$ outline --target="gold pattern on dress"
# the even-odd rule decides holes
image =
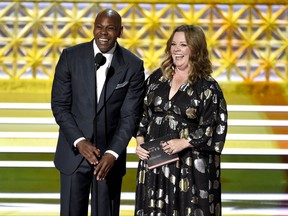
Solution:
[[[164,194],[164,193],[163,189],[159,189],[157,192],[157,198],[162,198]]]
[[[185,164],[188,166],[192,166],[193,161],[192,157],[187,157],[185,161]]]
[[[156,207],[162,209],[164,206],[164,202],[161,200],[157,200],[157,204]]]
[[[155,107],[154,110],[156,112],[162,112],[163,111],[162,108],[158,107]]]
[[[153,83],[151,83],[148,88],[149,93],[151,91],[153,91],[159,87],[159,84]]]
[[[212,100],[214,104],[217,104],[217,94],[215,94],[212,96]]]
[[[177,161],[176,162],[176,168],[180,168],[180,160],[179,160]]]
[[[186,113],[187,117],[191,119],[195,119],[197,117],[196,112],[197,110],[194,108],[188,108],[186,111]]]
[[[150,133],[151,129],[150,125],[149,127],[148,125],[147,131],[148,135]]]
[[[223,149],[224,145],[225,144],[221,141],[222,142],[216,142],[215,144],[215,148],[214,146],[215,151],[221,153]]]
[[[208,187],[209,191],[212,187],[212,183],[211,180],[209,180]]]
[[[227,120],[227,116],[223,113],[220,113],[220,117],[221,121],[225,122]]]
[[[191,203],[196,204],[198,204],[198,197],[196,196],[192,196],[191,201]]]
[[[213,160],[214,157],[211,155],[209,155],[209,164],[211,164]]]
[[[220,157],[217,155],[216,154],[214,158],[215,162],[215,166],[216,168],[220,166]]]
[[[176,178],[175,175],[171,175],[170,177],[170,181],[174,186],[176,182]]]
[[[155,200],[154,199],[150,199],[149,206],[149,207],[154,208],[155,206]]]
[[[204,94],[207,100],[208,99],[212,96],[212,91],[210,89],[206,89],[204,92]]]
[[[214,201],[214,194],[210,194],[209,197],[209,203],[215,202]]]
[[[219,181],[217,180],[216,179],[213,183],[213,187],[214,189],[218,189],[219,187]]]
[[[139,173],[139,175],[138,180],[140,184],[144,184],[145,182],[145,171],[141,170]]]
[[[155,118],[155,122],[157,125],[161,125],[163,118],[164,117],[157,117]]]
[[[183,138],[187,139],[189,135],[189,131],[188,128],[185,128],[181,129],[179,133],[179,137],[180,139]]]
[[[211,203],[209,207],[210,213],[213,214],[214,214],[214,203]]]
[[[169,100],[166,104],[165,102],[164,109],[165,111],[169,110],[171,106],[171,104]]]
[[[162,171],[165,177],[168,178],[169,178],[170,172],[170,170],[168,166],[166,165],[164,166],[162,166]]]
[[[192,215],[192,211],[191,207],[186,207],[185,212],[185,216],[189,216]]]
[[[189,88],[187,91],[187,94],[190,96],[192,96],[194,92],[193,88]]]
[[[195,191],[195,185],[193,184],[191,188],[192,194],[195,194],[196,189]]]
[[[213,131],[212,127],[207,127],[206,130],[205,134],[207,137],[211,137],[213,133]]]
[[[203,125],[203,117],[201,116],[199,120],[199,125]]]
[[[151,104],[153,100],[154,96],[154,93],[149,93],[151,94],[147,96],[147,103],[145,104]]]
[[[220,176],[220,169],[217,169],[216,173],[216,177],[219,178]]]
[[[176,118],[172,115],[167,114],[165,117],[165,120],[169,120],[167,121],[173,120]]]
[[[181,113],[181,111],[179,107],[174,105],[173,107],[173,111],[177,114],[180,115]]]
[[[159,80],[161,82],[166,82],[166,78],[165,80],[163,76],[161,76]]]
[[[161,105],[162,101],[162,97],[158,96],[154,99],[154,106],[158,106]]]
[[[167,194],[165,198],[165,203],[168,204],[169,204],[169,196]]]
[[[175,130],[176,130],[177,124],[178,126],[178,121],[176,121],[173,119],[169,118],[169,123],[170,129]]]
[[[184,176],[188,175],[189,173],[189,172],[188,168],[184,168],[184,166],[181,170],[181,175]]]
[[[222,110],[226,111],[226,106],[227,108],[226,103],[227,102],[223,99],[222,98],[219,104],[219,106],[220,106]]]
[[[144,99],[144,103],[147,104],[147,96],[145,96]]]
[[[210,76],[203,78],[206,79],[208,81],[213,81],[213,78]]]
[[[200,190],[200,197],[203,199],[207,199],[208,197],[208,192],[204,190]]]
[[[141,209],[137,211],[136,215],[139,216],[143,216],[144,215],[144,211],[145,210]]]
[[[179,216],[179,214],[177,210],[173,210],[173,212],[172,216]]]
[[[196,169],[197,170],[201,173],[205,173],[205,167],[206,165],[204,160],[199,158],[194,160],[194,165]]]
[[[217,203],[215,209],[215,216],[221,216],[221,207],[220,203]]]
[[[223,125],[218,125],[216,129],[217,134],[222,135],[220,134],[224,134],[225,130],[225,126]]]
[[[148,189],[147,193],[149,198],[153,197],[154,195],[154,191],[151,187],[150,189]]]
[[[210,138],[207,142],[207,146],[211,146],[212,144],[212,138]]]
[[[199,138],[203,137],[204,134],[203,129],[201,129],[201,128],[197,130],[192,133],[193,138],[196,139],[201,139]]]
[[[204,216],[204,212],[200,209],[198,208],[194,210],[194,216]]]
[[[189,83],[187,82],[183,84],[182,84],[179,89],[181,91],[185,91],[186,93],[188,86],[189,88]]]
[[[196,107],[198,107],[200,103],[200,101],[195,99],[192,100],[192,105]]]
[[[172,104],[172,103],[169,99],[168,104],[169,110],[171,108]]]
[[[160,172],[158,169],[154,168],[153,171],[154,174],[159,174]],[[147,164],[147,166],[148,166],[148,165]]]
[[[180,180],[179,185],[181,191],[186,192],[188,191],[189,187],[189,182],[188,178],[184,178]]]

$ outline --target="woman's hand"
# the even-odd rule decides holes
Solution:
[[[137,138],[136,136],[136,142],[137,144],[136,151],[135,151],[139,158],[139,159],[143,160],[147,160],[149,157],[149,151],[146,150],[140,146],[140,145],[144,143],[144,138],[142,136],[138,136]]]
[[[186,139],[182,138],[184,139],[173,139],[163,143],[162,147],[164,151],[168,154],[174,154],[179,152],[187,148],[192,147],[190,143]]]

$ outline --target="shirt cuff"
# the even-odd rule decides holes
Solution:
[[[82,137],[78,138],[78,139],[74,141],[73,145],[74,145],[75,148],[76,146],[80,141],[85,140],[87,140],[83,137]]]
[[[104,153],[109,153],[113,155],[115,157],[116,161],[119,156],[117,153],[111,150],[108,150]]]

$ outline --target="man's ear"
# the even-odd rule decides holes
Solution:
[[[123,27],[122,25],[118,35],[118,38],[121,38],[123,31]]]

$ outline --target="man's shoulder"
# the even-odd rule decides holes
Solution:
[[[66,48],[65,48],[68,52],[72,52],[77,51],[84,49],[90,48],[92,47],[93,49],[93,45],[91,41],[87,42],[80,43]]]
[[[119,49],[121,53],[122,51],[122,54],[125,58],[135,60],[141,61],[140,57],[139,57],[131,51],[119,45]]]

